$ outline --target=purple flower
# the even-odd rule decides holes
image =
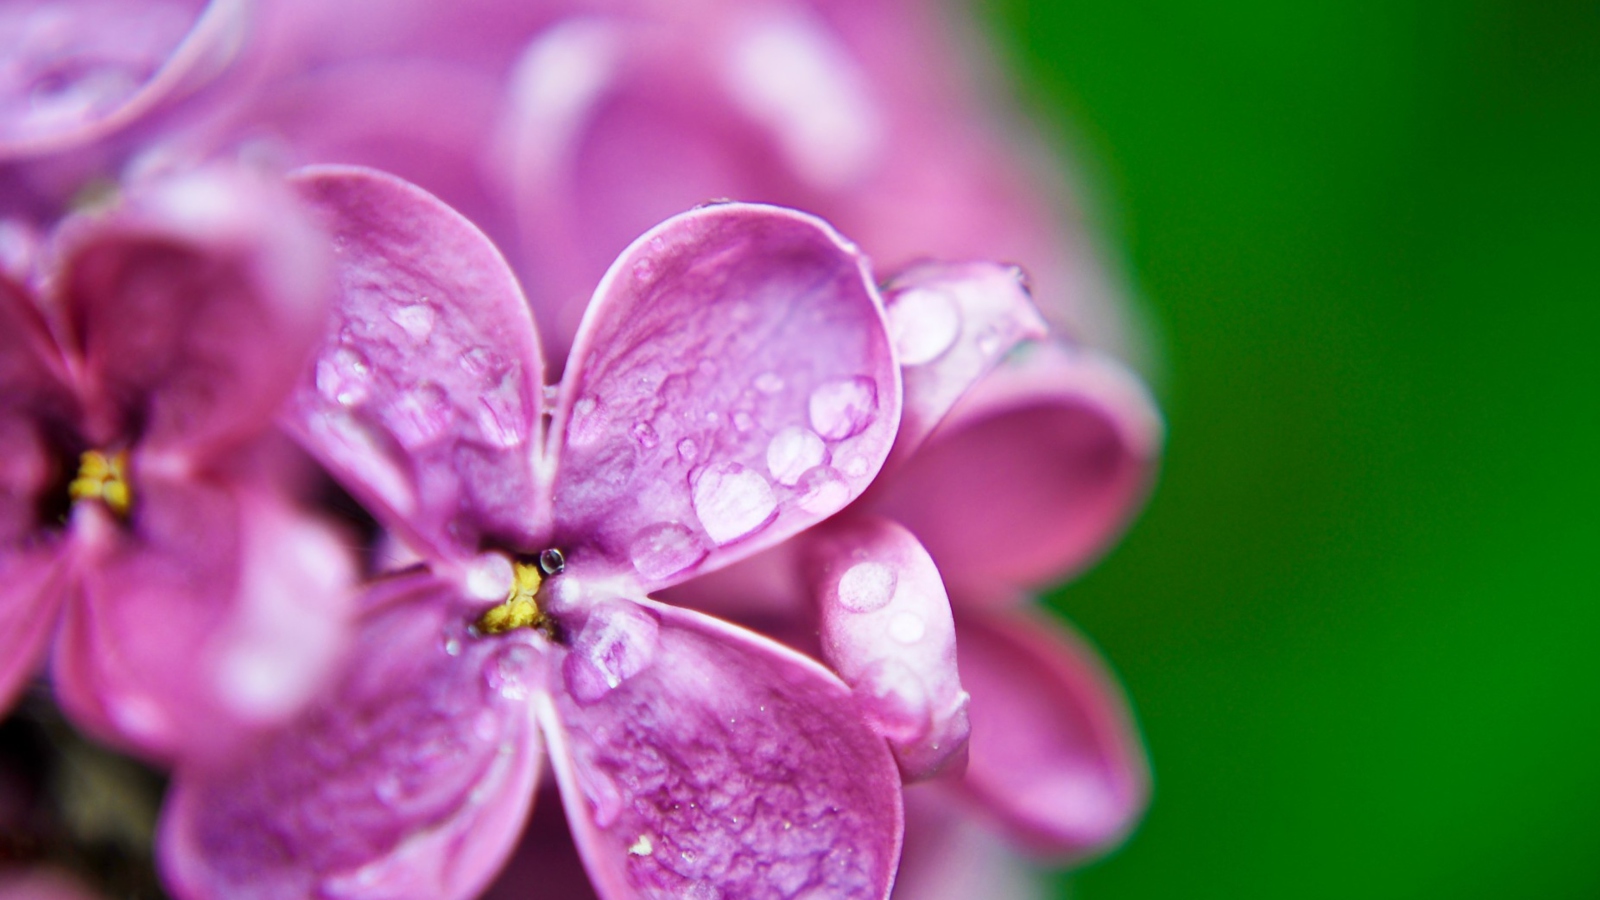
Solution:
[[[900,851],[901,783],[888,748],[838,679],[811,660],[745,630],[646,596],[770,547],[842,508],[866,488],[888,454],[899,424],[901,385],[878,297],[861,254],[814,218],[777,208],[730,204],[697,209],[654,228],[621,254],[599,285],[559,387],[542,388],[543,365],[528,307],[502,258],[472,225],[423,191],[373,170],[320,167],[296,176],[303,193],[328,216],[343,288],[336,327],[288,409],[290,427],[424,562],[370,586],[354,655],[314,708],[248,759],[179,769],[160,830],[163,869],[182,897],[468,897],[483,889],[508,856],[528,814],[543,757],[548,759],[588,873],[601,896],[885,897]],[[772,465],[773,449],[797,428],[825,450],[810,466]]]
[[[54,636],[52,676],[57,697],[76,723],[98,737],[158,759],[224,752],[241,731],[270,725],[293,713],[339,650],[349,562],[334,535],[297,513],[260,465],[263,439],[326,318],[324,257],[315,234],[288,193],[233,172],[208,170],[140,191],[108,212],[67,220],[45,249],[37,287],[0,281],[0,595],[0,704],[8,706]]]
[[[945,733],[971,725],[964,775],[935,782],[936,790],[962,793],[1002,825],[1015,845],[1059,859],[1102,853],[1125,835],[1144,809],[1149,782],[1142,747],[1120,691],[1092,650],[1049,617],[1024,609],[1028,588],[1055,583],[1095,559],[1121,532],[1148,492],[1161,438],[1162,423],[1142,385],[1122,367],[1097,352],[1037,341],[1044,329],[1013,269],[983,264],[924,264],[901,274],[885,288],[889,327],[904,369],[905,411],[898,441],[885,471],[866,494],[836,519],[760,557],[674,591],[670,599],[764,627],[820,654],[886,722],[908,778],[926,777],[948,760],[933,751]],[[908,866],[940,869],[948,854],[911,851],[921,844],[971,843],[940,814],[908,818]],[[926,658],[924,645],[903,646],[896,635],[925,631],[960,651],[961,687],[971,694],[970,711],[950,701],[959,694]],[[947,589],[954,621],[902,618],[922,608],[938,609]],[[913,884],[958,883],[911,868],[906,873]]]

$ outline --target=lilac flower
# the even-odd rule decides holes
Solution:
[[[160,857],[172,888],[183,897],[468,897],[483,889],[510,852],[531,805],[542,757],[549,759],[583,861],[600,896],[886,897],[900,851],[900,780],[888,749],[839,680],[815,663],[754,634],[646,595],[771,547],[841,508],[865,490],[890,450],[900,416],[900,377],[864,258],[818,220],[782,209],[732,204],[702,208],[660,224],[626,250],[601,281],[559,387],[541,390],[542,360],[527,306],[501,257],[469,222],[418,189],[374,170],[321,167],[296,176],[303,193],[328,216],[343,286],[336,327],[291,404],[287,419],[304,441],[424,562],[369,588],[355,654],[315,707],[248,759],[179,769],[163,818]],[[797,428],[825,450],[809,467],[771,466],[772,447]]]
[[[314,233],[287,194],[233,172],[210,170],[142,191],[108,212],[67,221],[47,246],[37,287],[0,280],[0,580],[0,704],[7,708],[54,636],[52,678],[58,700],[77,724],[100,738],[158,759],[223,752],[247,729],[266,726],[292,713],[338,651],[349,562],[331,532],[296,513],[275,483],[255,469],[258,446],[326,316],[323,256]]]
[[[872,489],[841,516],[763,556],[671,592],[671,600],[762,625],[807,647],[816,633],[819,652],[887,722],[901,722],[901,763],[911,779],[932,774],[943,760],[929,752],[943,731],[971,724],[963,777],[937,783],[974,801],[1020,846],[1056,858],[1080,858],[1114,846],[1139,817],[1147,796],[1147,773],[1139,740],[1116,683],[1092,651],[1051,619],[1022,609],[1031,586],[1054,583],[1090,562],[1118,536],[1147,493],[1160,441],[1161,422],[1139,381],[1098,352],[1037,341],[1045,331],[1014,271],[985,264],[925,264],[906,271],[886,288],[888,323],[904,368],[905,406],[902,428],[890,462]],[[895,639],[901,611],[937,603],[947,590],[955,615],[949,640],[960,649],[961,686],[971,693],[970,714],[950,704],[937,679],[926,674],[920,647],[903,648]],[[969,839],[939,820],[950,806],[923,800],[941,812],[908,818],[908,846]],[[939,871],[946,853],[908,853],[911,884],[956,883],[918,871],[918,860]],[[908,748],[933,765],[906,765]]]

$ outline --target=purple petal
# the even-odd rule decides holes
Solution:
[[[74,511],[71,530],[82,593],[68,604],[53,658],[56,693],[79,726],[101,738],[162,760],[217,756],[297,713],[337,661],[347,634],[348,607],[354,564],[338,536],[288,509],[269,491],[168,480],[147,473],[141,480],[130,529],[123,529],[99,504],[80,504]]]
[[[1047,616],[1002,612],[963,617],[958,623],[964,682],[972,694],[970,760],[963,785],[1023,843],[1049,854],[1078,857],[1100,853],[1120,842],[1143,812],[1148,798],[1148,772],[1141,742],[1121,692],[1096,653]]]
[[[85,369],[89,419],[83,435],[94,444],[123,438],[136,429],[145,451],[171,454],[175,465],[191,465],[244,438],[260,433],[291,386],[326,321],[327,285],[321,244],[296,200],[281,186],[235,171],[212,168],[153,185],[107,217],[70,223],[55,288]]]
[[[855,692],[875,728],[888,739],[907,781],[927,779],[964,755],[968,731],[968,699],[957,670],[955,629],[946,592],[932,560],[909,531],[891,521],[873,517],[847,516],[807,533],[806,574],[819,608],[823,658]]]
[[[0,717],[6,713],[28,679],[42,663],[45,649],[53,632],[65,590],[62,556],[53,547],[22,550],[10,548],[0,549]]]
[[[904,375],[905,407],[894,456],[901,459],[913,452],[959,400],[1020,341],[1045,337],[1046,325],[1031,301],[1019,268],[988,263],[921,263],[896,276],[884,290],[889,328]]]
[[[98,896],[68,876],[47,869],[37,868],[29,870],[8,870],[0,873],[0,898],[7,900],[95,900]]]
[[[290,428],[361,499],[373,505],[384,525],[401,530],[433,556],[465,558],[489,537],[527,552],[539,550],[548,521],[537,507],[532,462],[539,444],[542,365],[530,313],[510,270],[492,244],[472,224],[420,189],[380,172],[351,167],[315,167],[294,177],[303,195],[324,214],[337,254],[336,324],[283,414]]]
[[[564,805],[597,892],[608,900],[660,896],[885,898],[899,855],[902,818],[898,773],[883,741],[857,716],[846,686],[811,661],[749,632],[687,610],[642,600],[642,610],[660,620],[654,660],[600,699],[583,704],[559,691],[542,714]]]
[[[238,45],[238,33],[248,17],[248,4],[235,0],[39,0],[9,0],[0,11],[0,58],[7,62],[0,80],[0,158],[24,157],[70,149],[117,130],[151,110],[163,100],[209,77],[228,60]]]
[[[513,848],[536,787],[540,748],[528,697],[541,681],[544,664],[530,631],[492,639],[473,638],[466,629],[470,619],[454,588],[423,572],[376,584],[364,602],[368,611],[344,675],[329,686],[317,705],[254,752],[218,769],[179,769],[161,822],[160,864],[174,893],[183,898],[468,898],[482,890]]]
[[[906,842],[893,896],[901,900],[1044,900],[1048,895],[1039,879],[1001,836],[983,822],[942,784],[915,787],[906,792]]]
[[[873,509],[910,527],[936,561],[946,583],[968,599],[996,593],[1009,596],[1009,586],[1053,582],[1090,563],[1119,536],[1144,501],[1152,481],[1163,427],[1150,397],[1136,377],[1108,357],[1089,351],[1040,345],[1018,364],[1009,362],[986,378],[929,440],[871,499]]]
[[[822,222],[798,212],[741,204],[722,204],[684,213],[646,234],[621,256],[603,281],[581,329],[562,385],[555,508],[559,534],[577,544],[568,555],[600,557],[606,566],[629,570],[647,589],[668,585],[757,552],[834,513],[861,492],[880,468],[898,425],[902,394],[877,295],[861,255]]]
[[[44,413],[69,418],[74,411],[70,397],[66,393],[61,355],[50,336],[47,326],[32,297],[19,285],[0,275],[0,416],[20,415],[29,417]]]

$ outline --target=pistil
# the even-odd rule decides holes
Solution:
[[[132,495],[128,479],[128,453],[124,450],[109,454],[98,450],[89,450],[81,454],[78,475],[68,486],[69,497],[75,502],[83,500],[100,500],[117,516],[126,517],[132,505]]]
[[[545,621],[538,605],[537,594],[544,578],[537,563],[519,561],[513,561],[513,582],[506,598],[502,603],[486,611],[476,622],[477,631],[486,634],[500,634],[517,628],[530,627],[540,627]]]

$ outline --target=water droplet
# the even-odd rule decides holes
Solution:
[[[601,438],[609,422],[609,417],[594,397],[585,397],[578,400],[573,406],[565,440],[571,446],[584,446],[592,444]]]
[[[563,663],[563,675],[569,692],[581,705],[596,702],[645,669],[654,661],[659,644],[659,623],[652,614],[631,602],[615,601],[602,604],[593,609],[574,641]]]
[[[837,589],[837,597],[840,604],[850,611],[861,613],[874,611],[887,605],[894,594],[897,584],[897,575],[890,566],[877,562],[862,562],[849,568],[840,579]]]
[[[421,344],[429,338],[435,325],[436,314],[432,306],[426,303],[417,303],[394,308],[389,311],[389,318],[397,325],[416,343]]]
[[[806,471],[827,461],[827,447],[815,433],[801,426],[790,426],[777,433],[768,444],[766,458],[769,471],[776,481],[786,486],[795,486]]]
[[[895,743],[914,741],[927,734],[931,726],[930,698],[924,682],[911,667],[896,658],[883,658],[874,661],[852,681],[852,690],[883,735]]]
[[[547,409],[555,407],[559,400],[560,389],[558,385],[544,385],[541,390],[542,403]]]
[[[679,441],[677,445],[677,450],[681,460],[687,463],[693,463],[697,457],[698,449],[695,443],[692,439],[685,438]]]
[[[760,473],[736,463],[718,463],[705,469],[695,479],[692,490],[692,505],[706,532],[717,545],[723,545],[752,533],[765,525],[777,511],[777,500],[767,480]]]
[[[890,298],[886,309],[890,336],[902,365],[915,366],[930,362],[945,354],[955,342],[961,331],[961,316],[955,300],[945,291],[928,288],[913,288],[898,293]]]
[[[386,424],[403,446],[411,451],[428,445],[448,434],[455,417],[455,410],[444,390],[434,383],[423,383],[399,396],[387,409]]]
[[[630,430],[630,434],[641,447],[647,450],[652,449],[659,444],[659,437],[655,429],[650,423],[641,421],[634,424]]]
[[[855,478],[862,478],[870,471],[870,465],[867,459],[861,456],[852,456],[844,462],[841,468],[846,475]]]
[[[348,347],[339,347],[330,358],[319,359],[315,368],[315,382],[319,393],[326,399],[348,407],[358,406],[368,398],[370,391],[371,368],[367,359],[355,349]]]
[[[817,515],[828,515],[844,507],[851,498],[850,489],[838,472],[826,466],[819,466],[806,472],[797,485],[801,493],[797,501],[798,505],[807,512]]]
[[[754,426],[754,420],[747,412],[739,411],[732,416],[732,424],[737,431],[742,433],[747,432]]]
[[[914,644],[922,639],[926,630],[925,624],[920,616],[908,611],[896,615],[888,625],[888,634],[896,641],[903,644]]]
[[[654,260],[650,256],[645,256],[640,258],[634,263],[632,271],[635,279],[642,282],[650,280],[655,275],[656,267]]]
[[[699,562],[707,555],[708,550],[690,528],[678,522],[665,522],[646,527],[635,536],[629,547],[630,560],[638,572],[650,581],[660,581],[685,570]]]
[[[516,701],[526,700],[530,694],[529,680],[537,659],[536,651],[526,645],[516,644],[503,650],[488,662],[484,675],[487,686],[507,700]]]
[[[824,383],[811,393],[808,408],[811,427],[825,439],[835,441],[845,439],[862,431],[872,420],[877,404],[876,387],[870,379],[858,376]]]
[[[984,329],[976,339],[976,346],[984,356],[992,356],[998,352],[1002,344],[1002,335],[996,326],[990,325]]]
[[[464,585],[468,598],[483,602],[496,602],[504,598],[512,585],[514,575],[510,560],[503,553],[485,552],[468,563]]]
[[[765,372],[754,378],[754,387],[759,391],[766,394],[775,394],[781,391],[785,385],[785,381],[774,372]]]
[[[458,639],[451,637],[445,641],[443,648],[447,655],[454,657],[459,655],[461,651],[461,644]]]
[[[403,793],[403,785],[398,773],[388,773],[378,780],[374,787],[374,792],[377,798],[386,805],[392,805],[399,801]]]
[[[497,381],[483,387],[479,397],[476,419],[479,434],[488,445],[506,449],[519,446],[525,442],[524,425],[524,406],[514,378],[509,373]]]

